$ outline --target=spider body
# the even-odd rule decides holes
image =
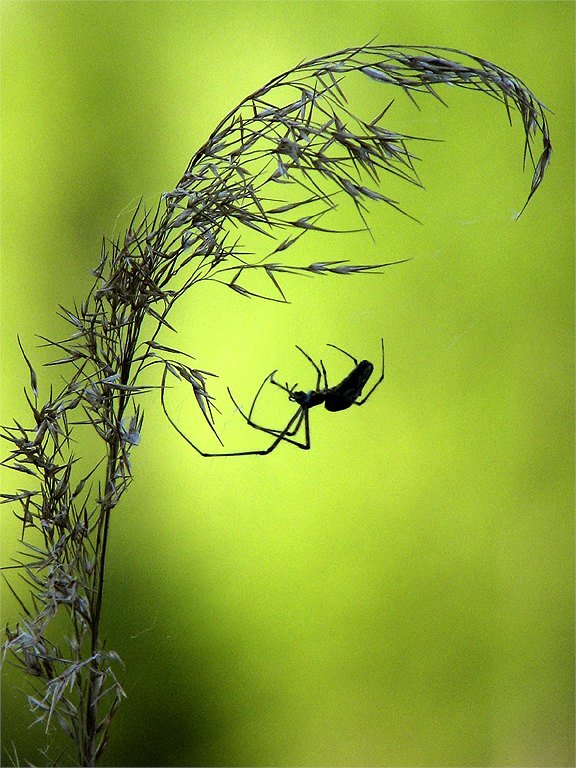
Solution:
[[[360,396],[365,385],[373,372],[374,366],[369,360],[363,360],[356,364],[355,368],[338,384],[332,387],[327,386],[325,369],[322,362],[320,363],[326,384],[325,388],[307,391],[287,389],[273,380],[271,381],[289,392],[289,400],[295,402],[304,409],[309,409],[323,403],[326,409],[331,412],[345,410],[355,403]],[[298,347],[309,360],[311,360],[305,352]],[[318,380],[317,388],[320,382]]]
[[[303,408],[307,408],[308,409],[321,404],[325,402],[326,396],[325,392],[322,390],[318,391],[314,390],[307,391],[296,390],[298,391],[292,391],[289,395],[289,400],[295,402]],[[278,382],[272,382],[276,384]]]
[[[375,368],[369,360],[362,360],[356,366],[338,385],[326,389],[324,403],[326,410],[333,412],[344,410],[357,403],[363,389]]]

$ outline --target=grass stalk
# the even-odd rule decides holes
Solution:
[[[298,263],[298,247],[307,232],[337,232],[341,210],[350,207],[357,215],[359,231],[368,230],[369,208],[378,205],[406,213],[384,190],[389,175],[421,187],[414,146],[427,140],[387,129],[392,103],[370,118],[352,113],[344,91],[355,78],[368,78],[389,92],[398,89],[416,104],[431,98],[444,102],[440,92],[448,86],[484,94],[503,107],[510,122],[518,112],[524,136],[524,160],[534,167],[526,204],[542,182],[552,151],[545,107],[519,78],[487,60],[453,49],[366,45],[343,50],[297,65],[253,92],[225,117],[191,159],[179,181],[150,212],[139,205],[124,235],[115,241],[104,239],[92,287],[83,302],[60,311],[70,330],[66,339],[42,339],[54,353],[49,365],[59,368],[64,384],[40,396],[37,373],[21,344],[29,381],[24,393],[31,418],[27,426],[16,420],[1,429],[10,451],[1,463],[26,479],[26,487],[1,495],[22,524],[20,556],[8,568],[22,576],[19,588],[9,585],[21,609],[20,621],[7,629],[2,659],[10,659],[30,680],[29,706],[35,722],[68,736],[74,762],[91,767],[102,759],[112,721],[125,694],[116,674],[120,657],[105,647],[102,630],[106,561],[113,514],[132,480],[131,454],[141,440],[143,419],[140,395],[155,389],[166,416],[186,442],[202,455],[218,455],[196,444],[170,415],[166,397],[172,379],[186,383],[203,419],[219,441],[215,399],[210,390],[211,372],[192,366],[190,355],[163,340],[174,330],[168,319],[176,301],[202,281],[211,281],[243,297],[287,303],[282,281],[285,274],[356,276],[382,272],[395,263],[363,264],[339,260]],[[350,404],[370,374],[363,360],[336,391],[339,406]],[[86,469],[74,451],[81,435],[88,433],[101,445],[101,459]],[[253,258],[243,249],[243,235],[259,237],[263,249]],[[310,395],[281,387],[301,407],[309,407]],[[60,634],[53,629],[56,616],[65,619],[68,631]],[[262,275],[267,290],[253,287],[252,277]],[[292,425],[308,424],[307,412],[290,420]],[[297,443],[284,434],[275,444]]]

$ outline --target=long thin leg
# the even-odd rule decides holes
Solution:
[[[296,345],[296,348],[302,353],[315,369],[317,376],[316,380],[315,391],[319,391],[323,375],[326,388],[328,387],[326,373],[322,360],[320,363],[321,369],[315,362],[300,346]],[[298,384],[294,384],[291,388],[287,383],[284,385],[276,382],[272,375],[277,372],[274,371],[269,378],[272,383],[287,392],[289,396],[294,392]]]
[[[320,387],[321,379],[321,370],[312,358],[300,347],[296,344],[296,348],[305,356],[315,369],[317,373],[317,379],[315,388],[317,391]]]
[[[307,432],[304,444],[292,438],[297,434],[301,427],[303,419],[292,419],[284,429],[280,430],[266,427],[253,421],[253,412],[258,398],[265,384],[269,381],[287,393],[290,399],[297,385],[290,386],[279,383],[274,378],[275,370],[264,379],[257,392],[247,416],[242,410],[229,389],[228,393],[235,406],[249,425],[258,430],[282,439],[303,449],[308,449],[310,444],[308,408],[301,405],[299,410],[305,413],[304,419]],[[317,375],[316,380],[316,391],[320,389],[321,380],[323,375],[327,387],[326,371],[321,361],[321,370],[315,362],[300,346],[296,348],[302,353],[315,369]]]
[[[228,391],[230,397],[236,408],[251,427],[258,430],[274,436],[299,447],[304,448],[305,444],[291,438],[297,434],[300,429],[308,409],[301,406],[299,407],[284,429],[278,430],[262,426],[256,423],[243,412],[239,405],[235,400],[229,389]]]
[[[286,433],[295,434],[300,427],[304,416],[304,409],[298,408],[294,415],[290,419],[284,430],[280,431],[269,431],[270,434],[274,435],[275,439],[269,447],[265,449],[259,450],[228,452],[216,453],[203,451],[196,445],[192,441],[175,422],[168,411],[165,398],[165,379],[163,379],[160,395],[162,408],[167,419],[178,434],[198,453],[204,457],[229,456],[262,455],[266,455],[276,448],[279,443],[284,439],[296,445],[301,448],[307,447],[299,442],[284,437]],[[266,380],[266,378],[255,396],[257,397]],[[263,431],[268,431],[265,428],[258,427]],[[248,420],[245,414],[241,412],[243,417]],[[289,431],[295,425],[293,433]]]
[[[329,343],[326,345],[329,346],[339,351],[351,359],[355,364],[356,365],[358,365],[358,360],[352,355],[343,349],[333,344]]]
[[[212,408],[219,412],[219,410],[211,401],[213,398],[207,393],[205,389],[197,390],[195,385],[194,391],[199,405],[206,422],[222,446],[224,445],[214,425],[214,417],[212,412]],[[168,368],[164,367],[161,383],[161,402],[165,413],[168,416],[165,405],[165,400],[166,380],[168,372]],[[203,382],[201,375],[200,378]]]
[[[290,389],[287,384],[283,385],[275,381],[273,377],[276,371],[274,371],[266,377],[260,386],[253,401],[247,416],[242,410],[236,401],[229,387],[227,389],[229,396],[236,408],[241,414],[248,424],[254,428],[272,435],[277,436],[281,434],[292,436],[298,431],[300,424],[296,425],[293,430],[279,429],[266,427],[255,422],[252,416],[256,402],[264,386],[268,380],[275,385],[290,395],[294,388]]]
[[[365,396],[361,399],[354,402],[355,405],[360,405],[364,404],[369,397],[384,379],[385,371],[385,362],[384,345],[384,341],[382,337],[381,341],[382,355],[382,368],[381,375],[379,378]]]
[[[257,400],[260,394],[266,383],[269,379],[272,380],[276,369],[269,374],[265,377],[256,393],[251,405],[248,417],[249,421],[252,417],[252,414]],[[228,389],[228,390],[230,394],[230,390]]]
[[[320,360],[320,365],[322,370],[324,381],[324,385],[326,390],[330,389],[329,388],[327,377],[327,373],[324,365],[322,360]]]
[[[162,406],[167,419],[173,427],[188,444],[198,453],[204,457],[233,456],[266,455],[270,453],[284,440],[304,449],[310,448],[309,431],[307,417],[307,410],[299,408],[294,415],[289,421],[285,430],[276,435],[275,439],[268,448],[259,450],[227,452],[218,453],[206,452],[197,447],[173,420],[167,411],[162,390],[161,394]],[[298,442],[285,437],[285,433],[289,430],[296,421],[297,424],[296,431],[300,426],[304,418],[306,421],[306,443],[302,444]],[[261,431],[266,431],[263,427]]]
[[[309,450],[311,447],[311,441],[309,423],[309,409],[304,410],[305,434],[305,443],[298,446],[304,450]]]
[[[287,384],[282,384],[278,382],[274,379],[272,374],[270,378],[270,382],[284,391],[290,396],[296,388],[297,384],[296,384],[291,387],[286,383]]]
[[[256,403],[265,385],[268,380],[291,395],[297,385],[290,388],[287,383],[284,387],[273,379],[274,371],[265,377],[257,391],[247,416],[235,401],[230,389],[228,389],[229,396],[237,409],[249,425],[258,430],[275,437],[274,441],[266,449],[256,450],[215,453],[203,451],[195,445],[174,421],[168,412],[165,400],[165,387],[161,386],[161,402],[163,410],[169,422],[182,438],[198,453],[204,457],[231,456],[266,455],[270,453],[283,441],[288,442],[304,450],[309,450],[311,446],[309,419],[309,407],[300,406],[282,430],[276,430],[258,425],[253,421],[252,416]],[[321,361],[321,370],[311,357],[301,348],[297,346],[299,350],[309,361],[317,372],[316,391],[320,389],[322,374],[327,388],[328,386],[325,368]],[[302,426],[304,421],[305,435],[304,443],[293,439]]]

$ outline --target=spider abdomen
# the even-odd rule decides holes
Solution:
[[[348,408],[360,397],[363,388],[373,372],[373,364],[367,360],[362,360],[339,384],[326,390],[324,402],[327,410],[333,412],[343,410]]]

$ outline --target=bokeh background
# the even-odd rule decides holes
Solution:
[[[225,113],[265,81],[302,60],[363,42],[446,45],[477,53],[516,73],[548,105],[555,152],[548,176],[520,220],[514,220],[529,190],[530,172],[522,172],[523,135],[517,115],[510,128],[503,107],[479,94],[443,91],[450,109],[423,98],[420,113],[401,94],[359,80],[349,86],[361,115],[372,118],[393,96],[389,127],[444,140],[420,146],[425,189],[395,188],[420,225],[380,205],[370,213],[374,242],[365,234],[311,237],[286,256],[297,261],[349,258],[360,263],[413,258],[379,276],[294,278],[284,283],[292,304],[286,306],[244,299],[218,286],[201,286],[180,307],[178,343],[247,403],[265,374],[277,367],[283,380],[314,383],[294,344],[325,360],[334,382],[348,371],[346,359],[324,347],[329,341],[378,362],[380,336],[386,337],[386,381],[364,408],[336,414],[312,411],[313,451],[303,452],[285,445],[265,458],[202,459],[180,441],[149,397],[142,443],[135,454],[135,483],[113,517],[104,617],[108,643],[125,661],[122,677],[128,696],[117,719],[105,761],[107,765],[559,766],[574,765],[573,504],[574,5],[568,2],[10,2],[2,3],[2,222],[1,309],[2,423],[27,416],[22,390],[28,376],[16,344],[16,333],[34,355],[35,334],[59,335],[58,306],[83,300],[103,235],[116,235],[141,196],[151,205],[180,178],[189,158]],[[35,750],[45,742],[17,689],[25,682],[7,668],[2,695],[2,757],[43,762]],[[240,421],[222,396],[221,432],[227,444],[249,449],[266,443]],[[175,392],[175,406],[206,450],[217,448],[193,410]],[[2,509],[2,562],[16,551],[19,525]],[[4,590],[2,623],[17,621],[17,605]],[[281,397],[274,406],[282,423],[286,405]],[[3,473],[3,490],[14,488],[14,478]]]

